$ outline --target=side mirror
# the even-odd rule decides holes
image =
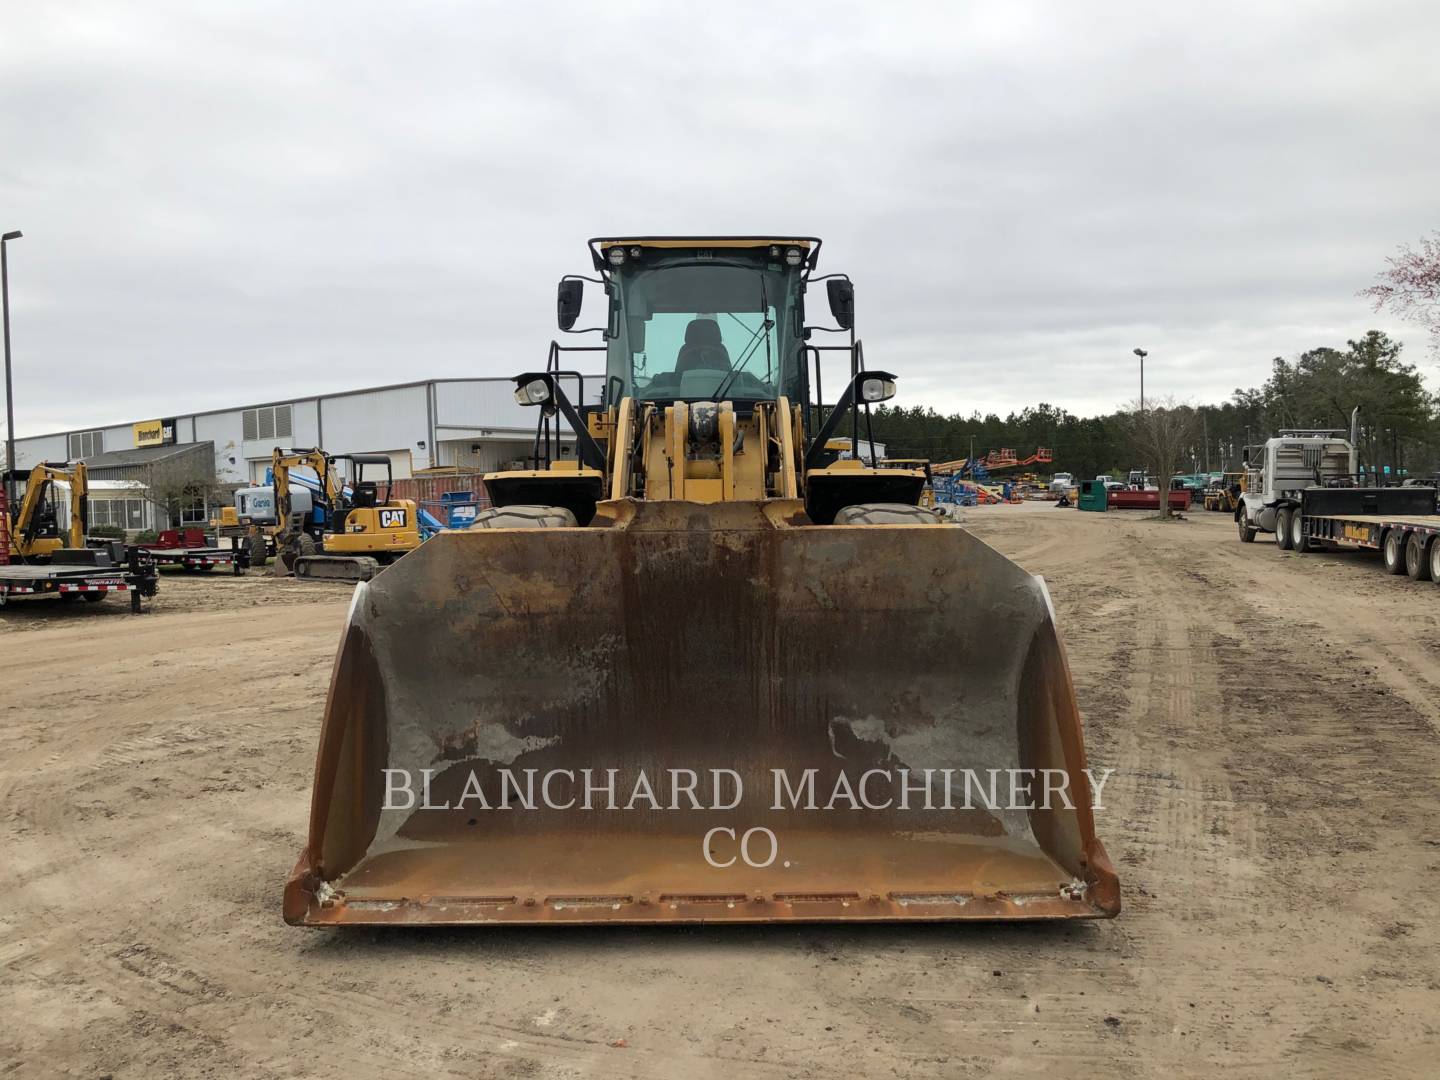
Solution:
[[[557,292],[557,321],[560,331],[569,331],[574,325],[580,315],[583,299],[584,280],[571,278],[559,281]]]
[[[841,329],[847,330],[854,329],[854,284],[847,279],[833,278],[826,282],[829,305],[832,315]]]

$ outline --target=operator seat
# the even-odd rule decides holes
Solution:
[[[352,488],[351,506],[355,508],[372,508],[376,506],[378,501],[378,493],[377,484],[372,481],[359,481]]]
[[[720,328],[717,322],[711,319],[696,318],[687,325],[685,333],[685,342],[680,349],[677,358],[675,373],[680,376],[689,371],[704,369],[728,371],[731,365],[729,354],[723,343]]]

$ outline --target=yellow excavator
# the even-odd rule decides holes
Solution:
[[[42,463],[35,466],[28,475],[24,494],[17,508],[9,530],[11,560],[24,563],[45,563],[51,561],[55,552],[64,549],[76,550],[85,548],[88,485],[85,465],[81,462],[72,465],[67,463]],[[61,524],[59,491],[62,486],[68,487],[68,522]]]
[[[292,573],[298,578],[367,581],[390,563],[421,545],[415,501],[392,498],[393,477],[391,459],[385,455],[364,454],[332,455],[321,449],[273,449],[271,466],[277,512],[275,572]],[[384,465],[386,478],[383,493],[376,482],[365,479],[365,468]],[[338,476],[336,465],[349,462],[354,478],[348,489]],[[308,484],[297,484],[292,470],[306,468],[317,478]]]
[[[356,591],[340,643],[322,723],[306,845],[284,890],[285,920],[303,925],[635,923],[1100,918],[1119,912],[1119,881],[1097,835],[1076,698],[1045,585],[969,533],[919,506],[926,473],[859,458],[837,460],[827,446],[844,432],[859,447],[874,405],[894,396],[895,376],[867,367],[854,330],[854,287],[846,275],[817,276],[817,237],[603,237],[588,242],[595,276],[562,278],[556,299],[559,329],[577,333],[585,280],[604,291],[599,346],[551,347],[546,366],[516,378],[516,402],[537,410],[534,467],[486,476],[492,506],[468,530],[443,532]],[[606,354],[598,404],[565,356],[586,349]],[[835,327],[810,325],[806,296],[823,281]],[[821,404],[824,359],[846,363],[833,404]],[[842,345],[813,344],[825,330],[849,335]]]

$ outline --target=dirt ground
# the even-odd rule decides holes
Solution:
[[[1279,553],[1270,542],[1240,545],[1227,516],[1198,513],[1179,523],[1033,506],[968,510],[968,528],[1049,581],[1079,689],[1092,766],[1115,767],[1098,828],[1121,875],[1126,909],[1116,921],[1067,925],[420,930],[329,932],[289,928],[280,921],[280,889],[301,845],[320,708],[350,590],[335,584],[167,576],[150,615],[130,617],[124,604],[10,607],[0,624],[0,1076],[685,1077],[1215,1076],[1433,1076],[1440,1049],[1440,671],[1437,655],[1440,587],[1382,575],[1372,555]]]

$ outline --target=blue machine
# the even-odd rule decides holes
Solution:
[[[977,498],[974,487],[969,486],[965,477],[954,475],[934,477],[932,486],[937,502],[960,506],[976,506]]]
[[[448,527],[453,528],[467,528],[474,522],[479,510],[479,504],[475,495],[467,491],[457,491],[455,492],[443,492],[440,497]]]

